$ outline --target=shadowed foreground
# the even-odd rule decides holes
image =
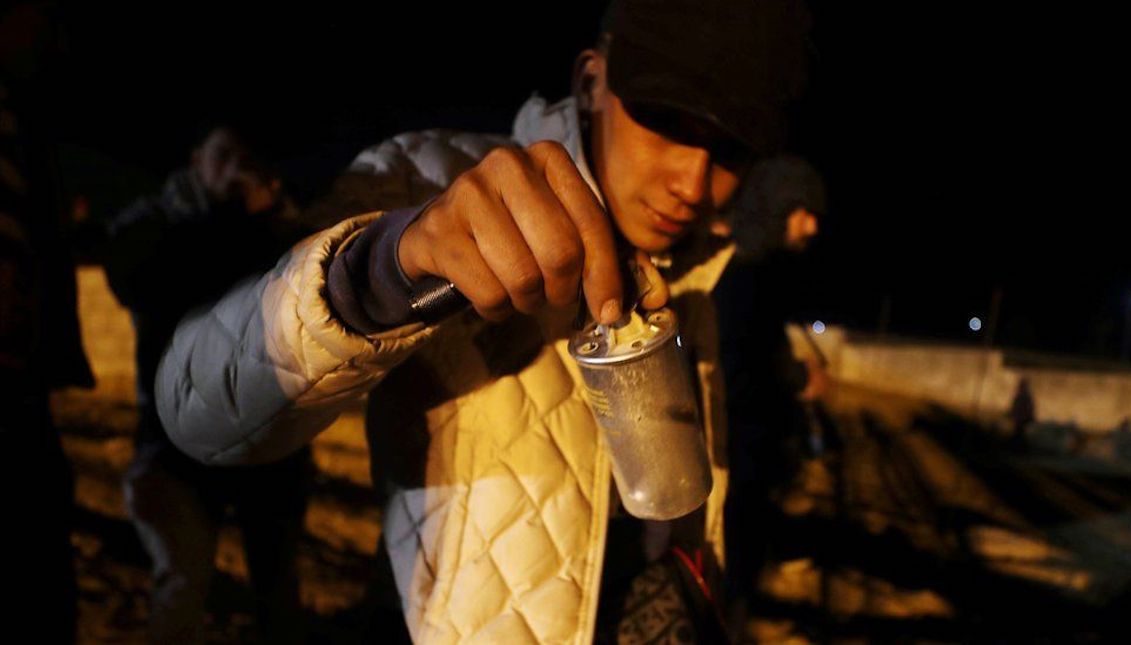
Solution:
[[[746,636],[759,642],[953,642],[973,639],[1000,642],[1092,642],[1121,637],[1131,599],[1131,469],[1118,462],[1011,447],[1003,435],[934,406],[843,387],[831,399],[826,422],[828,451],[807,461],[779,499],[759,586],[763,595],[754,606]],[[69,393],[55,399],[66,452],[76,472],[78,510],[74,539],[79,577],[81,635],[83,642],[142,642],[148,601],[147,560],[123,511],[119,482],[130,457],[133,413],[127,404],[110,404],[84,393]],[[366,593],[380,521],[368,479],[368,455],[355,421],[337,425],[315,442],[315,458],[319,471],[299,555],[303,597],[313,642],[350,642],[378,640],[392,617],[373,613]],[[254,638],[252,599],[237,530],[227,529],[222,536],[208,628],[210,642],[243,643]]]
[[[825,455],[805,462],[796,481],[782,494],[760,587],[762,594],[747,636],[765,642],[886,642],[1094,642],[1128,637],[1126,616],[1131,604],[1131,468],[1123,462],[1013,446],[1001,432],[968,421],[938,406],[842,387],[830,400]]]

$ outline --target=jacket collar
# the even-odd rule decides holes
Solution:
[[[561,143],[571,156],[580,173],[604,207],[604,198],[585,157],[579,116],[575,98],[570,97],[549,105],[544,98],[534,94],[520,109],[514,121],[512,139],[524,147],[539,141],[552,140]],[[674,296],[687,291],[709,291],[713,289],[735,250],[733,241],[704,234],[686,240],[667,262],[672,268],[672,279],[669,286]]]
[[[605,205],[603,195],[591,171],[585,156],[579,117],[575,98],[569,97],[554,104],[548,104],[545,99],[535,94],[521,107],[514,121],[512,138],[524,147],[539,141],[551,140],[561,143],[567,150],[582,176],[603,206]]]

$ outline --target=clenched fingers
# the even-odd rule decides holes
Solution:
[[[540,142],[529,147],[527,151],[535,165],[540,171],[573,225],[581,242],[583,255],[581,275],[584,292],[591,313],[595,319],[607,324],[614,322],[621,316],[623,291],[620,269],[617,260],[612,224],[564,148],[556,142]]]

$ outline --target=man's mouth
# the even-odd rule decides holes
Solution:
[[[658,211],[645,203],[644,206],[651,216],[653,228],[664,234],[673,236],[678,235],[684,232],[690,223],[689,221],[683,221],[677,220]]]

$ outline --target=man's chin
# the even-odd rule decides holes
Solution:
[[[640,230],[625,234],[625,236],[633,247],[648,253],[658,253],[668,251],[683,236],[674,236],[651,230]]]
[[[811,243],[809,239],[799,241],[793,240],[787,242],[784,246],[786,250],[796,254],[799,254],[807,251]]]

